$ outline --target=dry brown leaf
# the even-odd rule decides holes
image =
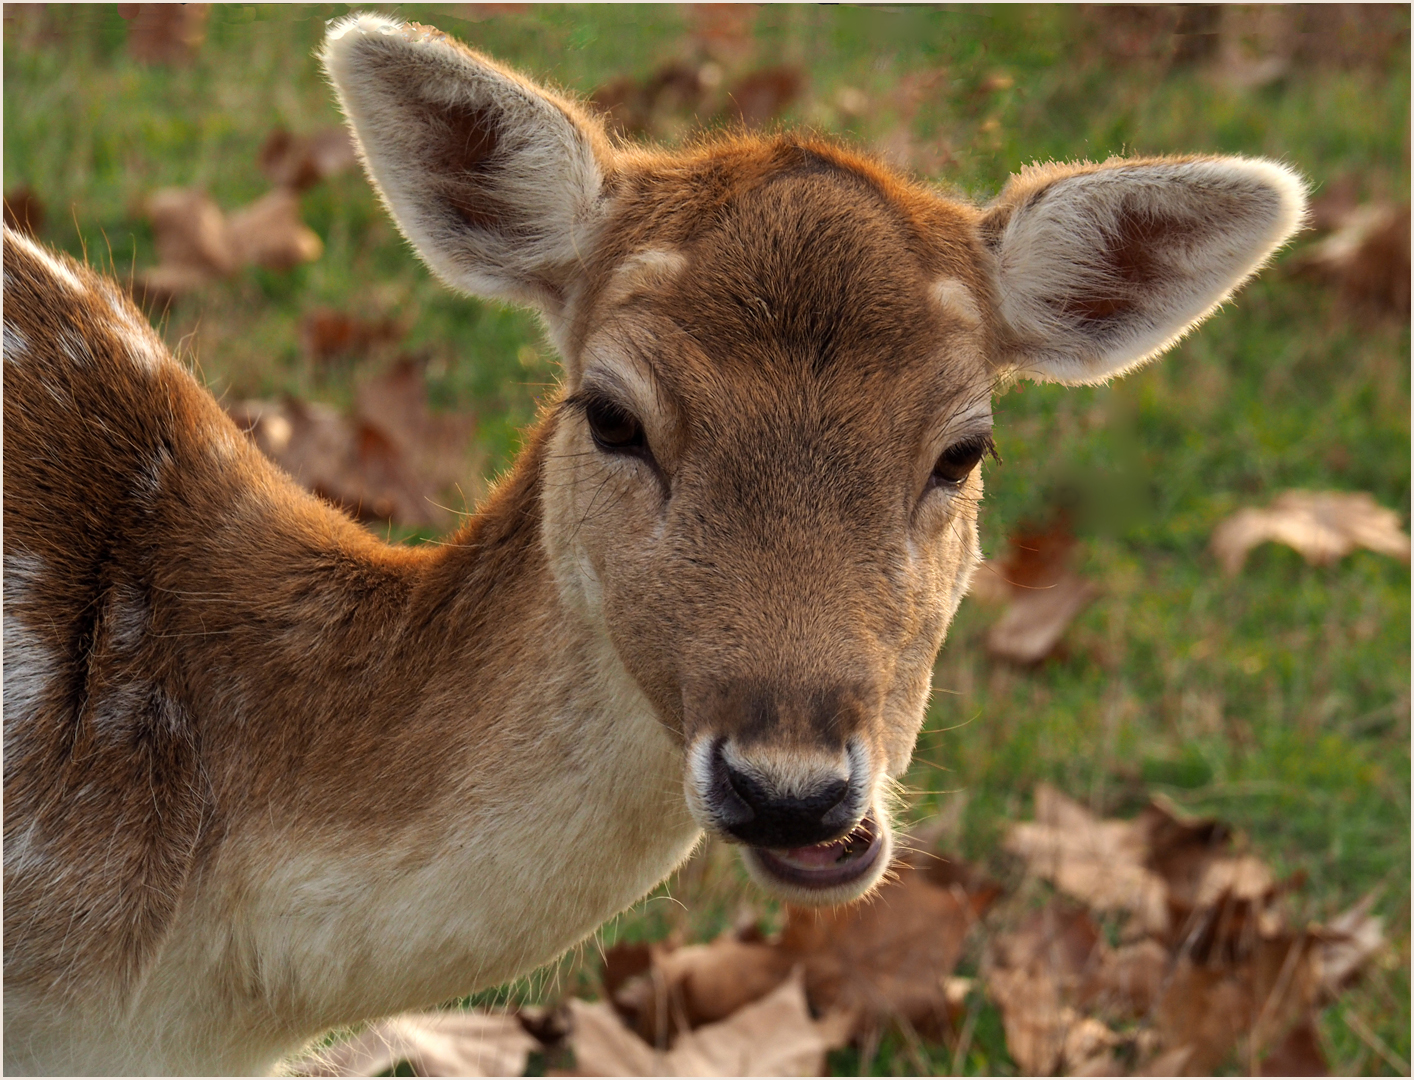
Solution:
[[[1054,651],[1068,626],[1099,594],[1098,587],[1074,574],[1067,574],[1050,587],[1027,591],[1018,591],[1008,609],[988,633],[987,650],[992,657],[1020,664],[1038,663]]]
[[[1136,1018],[1147,1014],[1160,994],[1170,963],[1169,951],[1158,941],[1150,937],[1112,950],[1101,950],[1098,963],[1082,982],[1079,995],[1080,1005],[1094,1007],[1110,1015]]]
[[[20,186],[4,194],[3,202],[3,219],[5,224],[32,237],[37,236],[43,227],[46,215],[44,203],[33,189],[28,186]]]
[[[120,4],[116,6],[121,17],[128,21],[128,50],[134,58],[147,63],[184,63],[190,61],[203,43],[211,4],[203,3],[149,3],[145,4]]]
[[[296,135],[283,128],[273,130],[262,145],[257,158],[259,169],[272,183],[298,191],[306,190],[322,180],[343,172],[356,163],[356,153],[351,136],[344,127],[326,127],[307,134]]]
[[[1322,565],[1334,562],[1360,547],[1409,562],[1411,538],[1400,529],[1399,515],[1380,506],[1366,493],[1292,491],[1282,493],[1267,509],[1245,508],[1225,520],[1214,530],[1210,546],[1229,577],[1239,572],[1251,548],[1269,540],[1283,543],[1297,550],[1311,565]]]
[[[467,454],[476,425],[475,417],[465,413],[433,412],[428,405],[426,384],[422,371],[413,361],[405,359],[358,387],[354,412],[358,419],[385,434],[421,481],[424,488],[437,495],[448,492],[461,483],[469,483],[480,474]],[[432,513],[424,511],[428,524],[446,520],[446,512]]]
[[[407,525],[436,528],[446,525],[447,514],[432,502],[433,491],[418,477],[397,446],[378,428],[366,422],[347,419],[330,406],[287,399],[281,403],[245,401],[227,410],[258,447],[306,488],[366,520],[395,520]]]
[[[1209,1075],[1239,1043],[1254,1066],[1264,1051],[1278,1044],[1291,1028],[1313,1014],[1319,996],[1312,960],[1312,939],[1306,934],[1285,934],[1249,941],[1243,955],[1214,957],[1204,964],[1185,957],[1179,959],[1154,1010],[1155,1025],[1166,1047],[1188,1047],[1192,1052],[1183,1069],[1187,1075]]]
[[[225,217],[219,207],[204,193],[193,189],[167,188],[156,192],[147,199],[146,211],[152,223],[160,267],[183,268],[202,283],[234,271],[237,263]]]
[[[1151,1058],[1135,1071],[1135,1076],[1146,1077],[1163,1077],[1185,1075],[1184,1070],[1193,1053],[1192,1047],[1183,1046],[1164,1051]]]
[[[454,515],[439,502],[451,488],[475,474],[469,454],[475,419],[463,414],[434,413],[428,408],[425,382],[418,366],[406,360],[363,384],[358,390],[353,418],[347,418],[330,406],[287,399],[280,403],[247,400],[227,410],[260,449],[304,486],[366,520],[391,520],[410,526],[440,530],[450,524]]]
[[[588,1002],[572,998],[568,1003],[571,1017],[571,1029],[567,1038],[575,1057],[577,1074],[592,1076],[647,1076],[664,1074],[661,1065],[662,1053],[656,1050],[623,1024],[613,1007],[605,1002]]]
[[[290,190],[278,188],[230,215],[228,226],[231,246],[238,265],[254,265],[279,270],[287,270],[303,262],[316,260],[322,254],[323,244],[319,237],[300,220],[298,197]]]
[[[749,127],[760,127],[779,117],[800,95],[805,85],[805,75],[799,68],[788,65],[780,65],[751,72],[732,85],[727,92],[727,116]]]
[[[687,5],[685,9],[690,44],[694,51],[707,55],[723,63],[740,62],[752,53],[755,47],[753,32],[759,5],[751,4],[731,4],[697,3]]]
[[[1333,233],[1298,255],[1290,264],[1291,272],[1329,281],[1337,286],[1345,300],[1356,308],[1382,311],[1407,318],[1410,310],[1411,253],[1410,242],[1410,206],[1374,203],[1357,206],[1338,219]]]
[[[1164,881],[1145,865],[1149,851],[1146,829],[1136,822],[1102,821],[1050,785],[1042,783],[1035,790],[1035,821],[1013,825],[1004,841],[1003,848],[1026,859],[1030,872],[1054,882],[1058,888],[1102,912],[1127,910],[1135,913],[1141,926],[1151,932],[1161,932],[1168,927],[1167,892]]]
[[[1257,1075],[1299,1077],[1329,1075],[1329,1069],[1312,1021],[1308,1019],[1293,1027],[1282,1042],[1260,1063]]]
[[[1015,590],[1011,582],[1006,579],[1004,566],[996,560],[983,560],[974,571],[967,597],[985,607],[1001,607],[1009,603],[1015,595]]]
[[[1379,893],[1372,892],[1326,925],[1315,929],[1317,943],[1313,957],[1317,980],[1324,995],[1334,997],[1340,989],[1352,980],[1363,966],[1383,949],[1385,942],[1381,919],[1369,914]]]
[[[1007,558],[985,564],[977,572],[973,587],[980,590],[984,600],[1001,601],[1009,596],[1010,605],[986,637],[989,656],[1019,664],[1035,664],[1056,650],[1065,631],[1074,618],[1098,596],[1098,589],[1075,573],[1069,566],[1077,542],[1071,530],[1068,517],[1062,510],[1045,528],[1026,528],[1009,538]]]
[[[409,1064],[415,1075],[431,1077],[523,1075],[527,1066],[529,1053],[540,1044],[526,1032],[514,1015],[471,1011],[407,1014],[376,1023],[354,1037],[303,1057],[291,1067],[296,1076],[383,1076],[401,1063]]]
[[[146,209],[152,222],[159,263],[141,274],[139,284],[152,299],[168,299],[207,285],[247,264],[287,270],[300,262],[314,260],[322,253],[322,241],[300,221],[297,196],[285,189],[277,189],[227,217],[206,194],[192,189],[169,188],[157,191],[147,200]]]
[[[1053,902],[1027,917],[1015,930],[995,937],[985,977],[988,991],[1001,1010],[1008,1048],[1025,1073],[1047,1075],[1063,1064],[1071,1068],[1091,1064],[1119,1041],[1098,1019],[1088,1022],[1069,1002],[1104,959],[1106,948],[1097,928],[1085,910]]]
[[[835,1011],[817,1021],[812,1018],[799,971],[764,998],[738,1011],[725,1021],[703,1027],[682,1036],[666,1058],[676,1075],[730,1076],[813,1076],[823,1074],[827,1053],[847,1043],[852,1027],[852,1017]]]
[[[789,974],[792,962],[776,946],[762,942],[741,941],[730,931],[711,943],[674,949],[661,945],[651,946],[648,968],[622,981],[611,994],[615,1005],[630,1027],[649,1044],[665,1048],[679,1032],[721,1020],[776,988]]]
[[[607,115],[611,124],[622,134],[668,138],[682,134],[682,115],[701,111],[707,97],[720,81],[721,71],[715,63],[691,64],[675,60],[662,65],[641,81],[627,75],[597,88],[591,97],[592,102]]]
[[[957,864],[917,867],[896,865],[896,880],[886,881],[874,894],[856,905],[834,909],[790,908],[780,943],[781,950],[804,964],[807,989],[813,1006],[822,1011],[845,1008],[857,1017],[857,1029],[864,1032],[900,1017],[923,1034],[941,1034],[956,1007],[948,1000],[947,983],[960,957],[967,935],[998,893],[988,883],[963,883],[964,874],[944,885],[936,879],[948,872],[962,874]]]
[[[569,1037],[579,1074],[613,1076],[679,1076],[820,1075],[827,1052],[847,1042],[851,1023],[847,1016],[831,1015],[818,1022],[811,1017],[799,972],[758,1001],[740,1009],[724,1021],[681,1034],[671,1050],[659,1052],[622,1024],[614,1010],[605,1003],[569,1002],[574,1024]]]
[[[375,350],[396,344],[404,334],[404,327],[393,318],[365,319],[349,313],[327,308],[317,308],[305,314],[300,323],[300,337],[306,355],[316,363],[327,363],[337,358],[364,356]]]

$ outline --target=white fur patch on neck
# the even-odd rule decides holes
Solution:
[[[59,658],[43,645],[40,639],[18,614],[18,608],[32,601],[34,591],[46,570],[39,557],[28,554],[9,554],[4,560],[3,673],[4,679],[3,712],[6,755],[17,754],[19,748],[12,743],[47,693],[59,672]]]
[[[949,277],[938,280],[931,288],[932,299],[943,309],[945,314],[970,328],[976,328],[982,324],[981,312],[973,294],[960,280]]]

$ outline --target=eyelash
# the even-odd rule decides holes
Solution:
[[[641,457],[651,460],[651,453],[642,423],[633,413],[610,398],[599,393],[590,392],[573,395],[564,402],[565,407],[581,412],[596,446],[603,453]]]
[[[956,491],[985,456],[990,456],[997,461],[1001,461],[991,433],[969,436],[946,448],[939,456],[930,475],[926,490],[937,488]]]

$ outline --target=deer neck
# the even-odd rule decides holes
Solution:
[[[474,519],[446,544],[413,550],[388,548],[329,518],[324,543],[309,551],[307,535],[291,548],[286,568],[265,575],[282,617],[264,613],[265,684],[256,697],[228,683],[252,658],[208,656],[204,693],[238,705],[212,750],[214,803],[220,818],[194,879],[189,920],[176,930],[144,993],[157,1017],[195,988],[183,982],[192,969],[217,967],[218,1009],[246,1013],[225,1030],[246,1032],[279,1016],[266,1046],[277,1053],[329,1026],[440,1003],[548,962],[661,881],[689,852],[699,836],[682,795],[682,753],[620,662],[605,632],[556,585],[541,539],[542,467],[551,420],[536,430],[513,472]],[[300,594],[302,569],[311,559],[324,563],[324,594],[313,601]],[[229,655],[245,646],[240,625],[208,638]],[[239,760],[255,752],[266,767]]]

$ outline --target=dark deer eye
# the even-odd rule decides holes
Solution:
[[[930,478],[930,487],[956,488],[964,481],[986,454],[995,453],[990,435],[969,437],[947,448],[938,458]]]
[[[585,403],[584,412],[594,442],[603,451],[617,453],[634,453],[646,450],[646,435],[640,422],[624,409],[606,399],[594,398]]]

